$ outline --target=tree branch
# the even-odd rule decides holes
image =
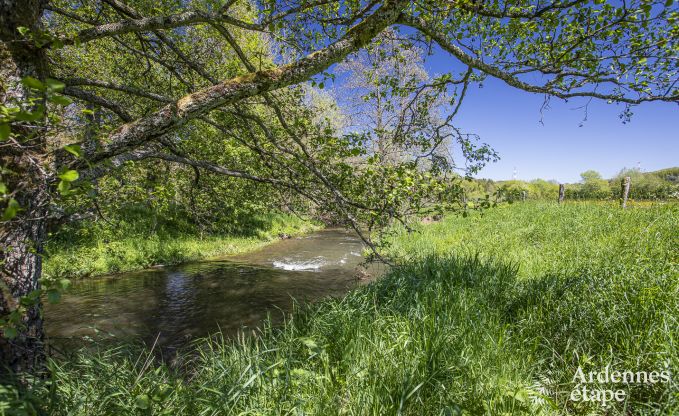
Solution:
[[[585,1],[586,0],[574,0],[566,2],[557,2],[549,4],[541,8],[535,8],[535,10],[517,9],[513,8],[508,10],[495,10],[487,7],[479,2],[454,1],[452,3],[455,8],[486,17],[501,18],[514,18],[535,19],[551,11],[557,11],[567,9]]]
[[[171,50],[192,69],[212,84],[216,84],[217,80],[210,75],[202,66],[194,62],[169,38],[163,33],[157,30],[153,30],[153,32],[161,42],[165,44]],[[120,13],[136,19],[140,19],[143,17],[136,10],[128,5],[117,0],[103,0]]]
[[[123,121],[128,122],[132,121],[133,117],[119,104],[110,100],[104,98],[87,91],[72,87],[67,86],[63,91],[64,94],[87,102],[99,105],[110,110],[120,117]]]
[[[593,91],[585,91],[565,92],[551,88],[548,83],[544,85],[537,85],[526,83],[515,76],[466,53],[459,47],[451,42],[442,34],[435,29],[432,24],[419,17],[410,16],[403,14],[398,18],[397,23],[411,27],[432,39],[441,47],[463,63],[501,80],[513,87],[529,92],[545,94],[564,99],[576,97],[590,97],[633,104],[639,104],[643,102],[654,101],[679,102],[679,96],[657,96],[649,95],[636,98],[627,97],[620,94],[606,94]]]
[[[117,91],[165,103],[174,102],[171,98],[136,88],[112,83],[104,81],[81,78],[69,78],[60,80],[68,86],[93,86]]]
[[[254,31],[264,31],[268,25],[293,14],[325,4],[329,3],[329,0],[319,0],[305,3],[301,5],[270,16],[259,23],[250,23],[237,19],[226,14],[224,9],[214,12],[204,12],[196,10],[170,15],[128,19],[100,25],[83,30],[74,36],[60,38],[61,42],[66,45],[78,43],[83,43],[107,37],[129,33],[154,31],[214,22],[220,22]]]
[[[109,136],[108,144],[104,145],[100,152],[89,158],[94,161],[99,161],[134,148],[154,138],[159,137],[193,119],[201,116],[218,107],[237,102],[245,98],[255,96],[301,82],[322,71],[368,43],[385,28],[395,22],[406,2],[402,0],[388,1],[373,14],[352,28],[341,38],[328,46],[310,54],[293,63],[233,78],[191,94],[146,116],[122,126]]]

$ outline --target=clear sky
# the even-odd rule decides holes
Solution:
[[[619,116],[624,106],[592,100],[588,107],[587,120],[583,122],[585,111],[579,108],[589,100],[582,99],[565,101],[552,98],[549,109],[540,112],[544,96],[521,91],[489,77],[484,83],[483,88],[471,87],[455,123],[468,132],[479,134],[482,141],[492,146],[499,154],[501,160],[486,167],[475,176],[493,179],[511,179],[515,167],[518,179],[529,180],[537,178],[552,179],[562,182],[577,182],[581,172],[591,169],[597,170],[606,178],[613,177],[622,167],[637,167],[638,162],[643,171],[650,171],[679,165],[679,106],[671,103],[648,103],[633,107],[634,115],[629,123],[623,124]],[[443,73],[453,60],[437,52],[436,56],[428,57],[427,68],[432,73]]]

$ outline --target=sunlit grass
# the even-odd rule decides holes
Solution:
[[[74,278],[137,270],[160,264],[168,265],[251,251],[277,239],[281,234],[298,235],[320,227],[291,215],[270,213],[260,214],[250,233],[246,234],[230,232],[206,234],[189,227],[181,229],[174,224],[161,225],[150,229],[148,219],[138,219],[118,222],[114,225],[104,224],[96,224],[94,232],[78,229],[78,238],[74,240],[71,233],[48,243],[44,266],[45,276],[55,278]]]
[[[72,361],[53,361],[52,379],[35,384],[29,402],[51,414],[156,414],[189,415],[262,414],[372,415],[541,414],[675,414],[679,411],[678,382],[625,386],[627,400],[604,410],[597,404],[569,401],[576,367],[597,371],[609,364],[613,369],[639,371],[671,369],[674,374],[679,363],[679,340],[678,205],[659,205],[623,210],[614,205],[527,203],[505,206],[466,218],[451,216],[412,235],[398,229],[389,253],[408,262],[378,281],[353,291],[343,299],[329,300],[297,311],[282,329],[263,328],[261,336],[229,341],[217,337],[197,343],[197,354],[180,356],[180,364],[172,367],[154,361],[151,354],[130,348],[76,354]]]

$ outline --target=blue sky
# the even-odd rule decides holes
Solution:
[[[561,100],[552,99],[548,110],[543,111],[541,124],[540,108],[543,102],[543,96],[516,90],[500,81],[488,79],[482,88],[472,86],[457,118],[457,124],[466,130],[481,135],[481,140],[489,144],[500,154],[501,160],[484,168],[477,176],[494,179],[511,179],[515,167],[517,171],[517,178],[527,180],[538,178],[553,179],[563,182],[574,182],[579,180],[579,173],[589,169],[597,170],[605,177],[613,177],[622,167],[636,167],[639,162],[643,171],[650,171],[679,165],[679,105],[667,103],[648,103],[633,108],[634,115],[629,123],[625,124],[618,118],[623,106],[593,100],[589,106],[587,120],[579,127],[585,115],[583,109],[576,109],[587,100],[572,100],[566,103]]]
[[[679,106],[671,103],[647,103],[633,107],[634,117],[625,125],[619,117],[625,106],[619,104],[608,104],[601,100],[574,99],[567,101],[551,98],[549,108],[541,112],[544,96],[519,90],[489,76],[481,89],[477,85],[471,86],[456,120],[456,124],[468,132],[476,133],[499,153],[500,161],[488,165],[475,176],[497,180],[512,179],[515,167],[518,179],[529,180],[539,178],[564,182],[580,181],[580,173],[590,169],[598,170],[605,178],[613,177],[624,167],[641,167],[643,172],[679,166]],[[459,62],[438,48],[426,61],[425,66],[432,75],[445,73],[451,68],[461,70]],[[587,115],[581,107],[589,101]]]

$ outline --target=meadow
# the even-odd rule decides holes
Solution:
[[[679,413],[679,388],[676,380],[615,386],[595,381],[591,389],[622,388],[627,397],[605,408],[597,403],[570,400],[576,370],[602,371],[607,367],[623,371],[676,371],[679,364],[679,272],[679,205],[658,203],[621,209],[615,204],[527,202],[501,206],[465,217],[451,214],[438,223],[416,226],[417,233],[393,228],[387,253],[402,264],[375,282],[355,289],[345,297],[298,308],[282,328],[264,327],[259,334],[228,341],[219,335],[196,343],[195,351],[170,364],[157,361],[152,351],[131,347],[74,353],[68,360],[50,360],[51,378],[35,381],[29,394],[6,388],[1,394],[6,414],[30,414],[109,415],[334,414],[359,415],[500,415],[504,414],[549,415],[670,415]]]

